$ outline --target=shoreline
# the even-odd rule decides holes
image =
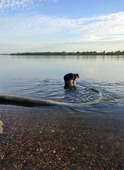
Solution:
[[[70,56],[77,55],[124,55],[124,51],[122,51],[118,50],[118,51],[111,52],[107,52],[103,51],[102,52],[92,51],[86,51],[78,52],[80,51],[76,52],[64,52],[66,51],[58,52],[28,52],[16,53],[12,53],[9,55],[63,55],[61,56],[70,55]]]
[[[124,114],[118,113],[113,113],[118,115],[116,116],[111,113],[103,113],[92,111],[88,111],[80,112],[73,110],[61,107],[54,107],[30,108],[15,106],[0,105],[0,115],[2,115],[1,119],[4,124],[4,129],[3,134],[0,134],[1,139],[0,154],[0,162],[2,169],[34,169],[32,168],[59,169],[99,169],[97,168],[104,169],[102,168],[111,169],[123,169],[124,167],[123,161],[124,147],[123,148],[124,140],[123,136],[124,134]]]
[[[40,56],[45,55],[49,56],[53,55],[58,56],[56,55],[61,56],[67,56],[65,55],[69,56],[73,56],[77,55],[78,56],[82,55],[91,56],[89,55],[93,56],[97,56],[99,55],[106,56],[104,55],[110,56],[108,55],[112,56],[110,55],[116,56],[114,55],[120,56],[124,56],[124,51],[123,51],[117,50],[119,51],[107,51],[109,52],[104,51],[100,52],[96,51],[84,51],[80,52],[82,51],[78,52],[80,51],[74,52],[68,52],[64,51],[58,52],[23,52],[7,53],[3,53],[3,54],[1,53],[0,55],[23,55],[21,56],[25,55],[29,56],[30,55],[42,55]]]

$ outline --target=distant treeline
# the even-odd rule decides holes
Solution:
[[[11,55],[124,55],[124,51],[120,51],[110,52],[104,52],[106,51],[100,52],[93,51],[79,52],[66,52],[62,51],[64,52],[32,52],[18,53],[11,53]]]

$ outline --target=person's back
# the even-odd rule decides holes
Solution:
[[[73,78],[75,74],[71,73],[69,73],[64,76],[64,80],[69,80],[73,79]]]

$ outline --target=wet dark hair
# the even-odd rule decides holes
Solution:
[[[76,77],[79,78],[80,78],[80,76],[77,72]]]

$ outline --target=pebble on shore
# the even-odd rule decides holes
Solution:
[[[48,109],[27,108],[19,107],[9,107],[3,106],[1,109],[0,114],[2,114],[2,118],[1,118],[4,123],[4,133],[0,134],[0,167],[3,169],[113,169],[123,169],[123,148],[122,150],[123,142],[122,138],[123,134],[123,118],[116,121],[108,116],[93,116],[87,113],[81,113],[70,110]]]

